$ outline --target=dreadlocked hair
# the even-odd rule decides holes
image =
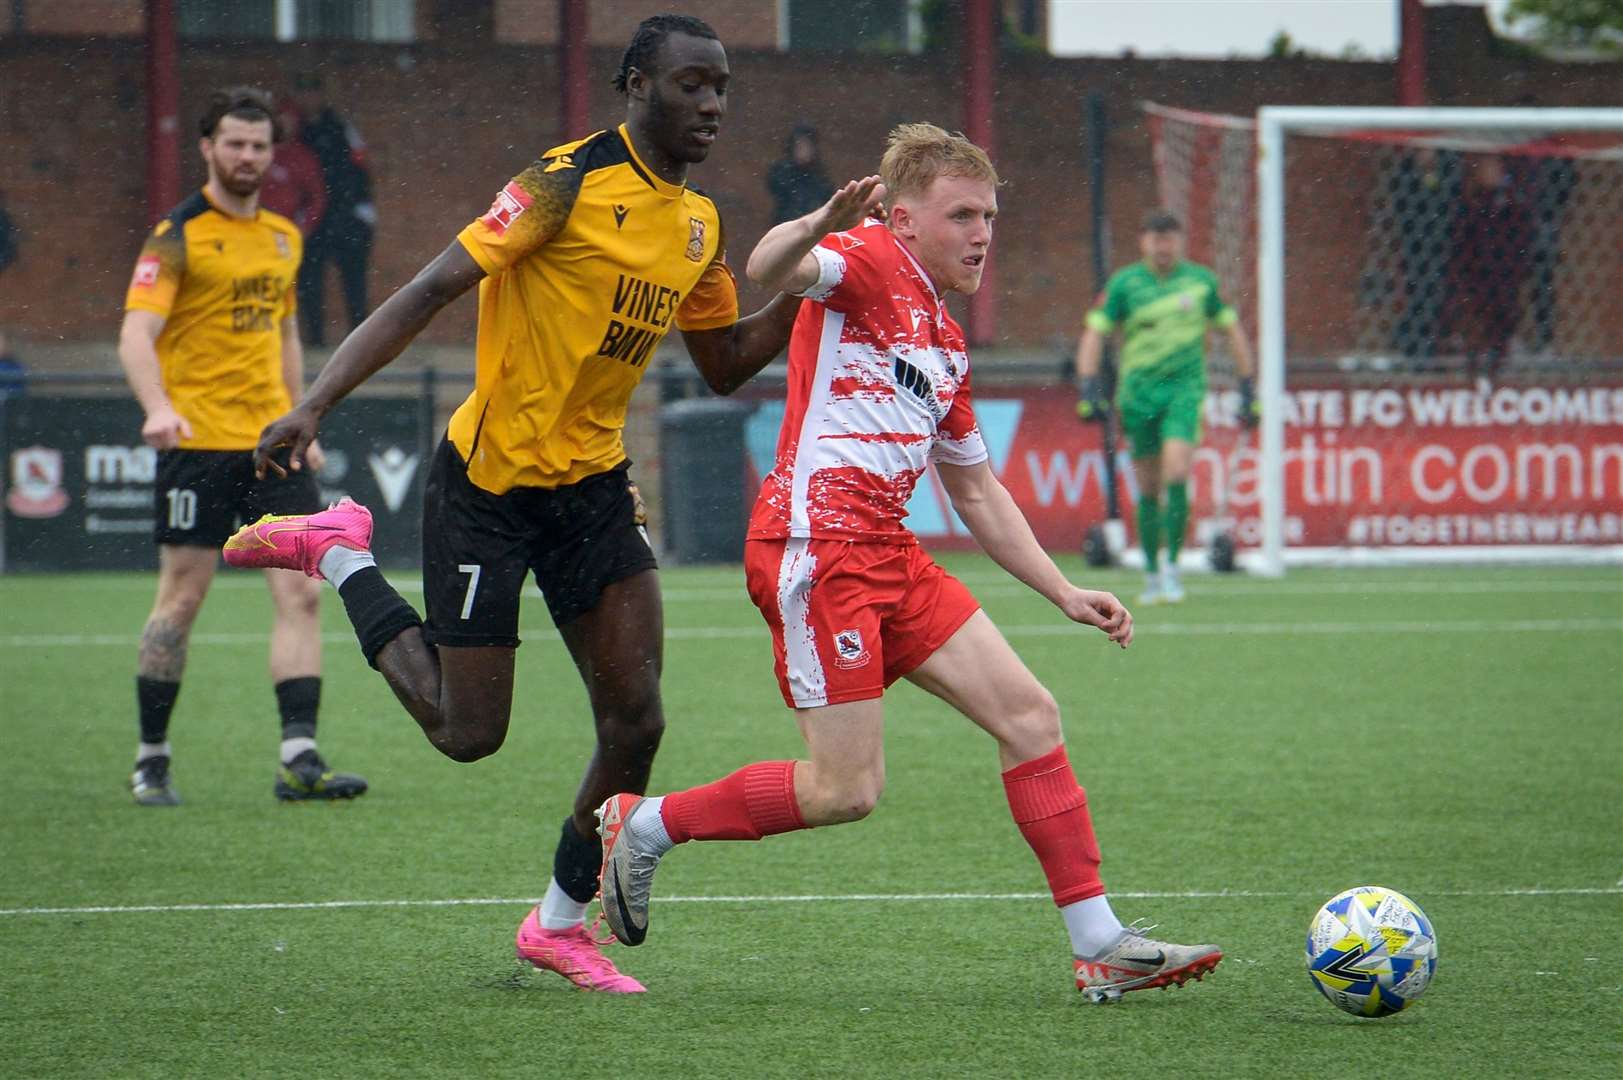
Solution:
[[[678,33],[711,40],[719,40],[718,35],[709,24],[696,17],[667,13],[649,17],[639,24],[623,56],[620,67],[613,80],[613,87],[622,94],[627,93],[627,80],[632,67],[645,72],[651,71],[654,59],[660,47],[671,34]]]

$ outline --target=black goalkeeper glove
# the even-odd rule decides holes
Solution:
[[[1108,412],[1109,406],[1102,393],[1101,381],[1098,376],[1090,376],[1083,379],[1080,399],[1076,402],[1076,413],[1083,422],[1094,422],[1103,420]]]
[[[1239,411],[1239,420],[1247,429],[1254,429],[1259,425],[1261,418],[1261,407],[1255,396],[1254,381],[1250,376],[1240,378],[1238,383],[1240,396]]]

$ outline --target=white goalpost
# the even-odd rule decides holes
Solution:
[[[1263,107],[1254,120],[1146,104],[1161,202],[1184,218],[1191,259],[1212,265],[1245,322],[1255,326],[1263,416],[1255,451],[1238,432],[1226,396],[1224,357],[1216,356],[1206,416],[1209,439],[1194,476],[1196,531],[1228,530],[1240,546],[1239,564],[1256,573],[1280,576],[1288,565],[1413,563],[1486,560],[1623,561],[1623,109]],[[1222,501],[1198,496],[1201,484],[1230,494]]]

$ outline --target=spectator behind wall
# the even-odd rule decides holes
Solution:
[[[4,193],[0,191],[0,273],[5,270],[17,261],[19,253],[19,242],[18,231],[6,207]]]
[[[301,140],[302,119],[292,101],[282,100],[278,105],[274,159],[260,189],[260,206],[294,221],[307,241],[321,222],[327,200],[321,165],[315,155]]]
[[[1392,333],[1392,345],[1414,371],[1428,367],[1438,348],[1438,326],[1444,298],[1456,217],[1460,210],[1460,156],[1454,151],[1425,147],[1401,152],[1387,177],[1388,198],[1393,209],[1402,303]]]
[[[320,74],[303,73],[295,80],[295,103],[302,119],[301,139],[319,161],[327,196],[327,207],[316,230],[308,238],[298,284],[298,306],[307,343],[318,346],[325,345],[325,266],[330,259],[338,268],[350,330],[365,318],[368,310],[366,277],[377,217],[364,143],[355,127],[342,119],[326,99]]]
[[[1439,327],[1443,339],[1464,352],[1467,376],[1496,377],[1523,315],[1522,291],[1531,271],[1534,222],[1526,192],[1504,160],[1496,155],[1472,156],[1466,170]]]
[[[21,395],[27,390],[27,376],[26,367],[18,356],[12,351],[5,332],[0,331],[0,400]]]
[[[1524,161],[1527,200],[1534,218],[1529,256],[1531,323],[1524,328],[1526,350],[1531,353],[1542,354],[1545,360],[1554,359],[1557,311],[1556,270],[1561,258],[1561,234],[1568,204],[1577,184],[1578,171],[1573,159],[1557,153],[1533,157]],[[1535,108],[1541,105],[1535,94],[1523,94],[1513,103],[1520,108]]]
[[[20,395],[26,388],[25,367],[11,351],[4,331],[0,328],[0,399]],[[0,274],[15,263],[19,256],[18,233],[6,208],[3,193],[0,193]]]
[[[835,189],[824,169],[820,155],[816,128],[802,121],[793,127],[787,140],[784,157],[773,163],[768,171],[767,186],[773,200],[773,224],[798,218],[818,209],[832,196]]]

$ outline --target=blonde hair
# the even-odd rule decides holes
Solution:
[[[940,175],[957,176],[988,181],[995,187],[1001,183],[995,168],[985,151],[960,133],[950,133],[935,125],[927,123],[900,124],[890,132],[880,166],[880,174],[887,191],[884,202],[888,210],[902,195],[923,193]]]

